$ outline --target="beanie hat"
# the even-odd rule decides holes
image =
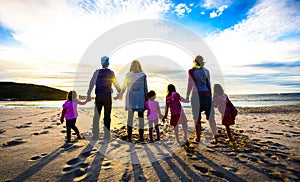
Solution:
[[[109,57],[105,56],[104,55],[101,59],[101,65],[104,66],[108,66],[109,64]]]

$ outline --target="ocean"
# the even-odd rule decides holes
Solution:
[[[300,104],[300,93],[282,93],[280,94],[260,94],[238,95],[229,95],[229,97],[232,102],[237,108],[258,107],[266,106],[270,106],[289,105]],[[64,101],[62,100],[60,101],[0,101],[0,108],[61,108]],[[113,107],[117,107],[124,106],[124,101],[113,101]],[[165,102],[163,97],[156,98],[160,103],[161,107],[164,107]],[[79,106],[88,108],[93,107],[94,103],[90,102],[84,106]],[[183,103],[183,108],[189,108],[191,104],[187,103]]]

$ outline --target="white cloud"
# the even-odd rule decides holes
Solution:
[[[299,7],[300,3],[294,1],[295,4],[289,4],[293,1],[286,0],[282,1],[272,0],[267,1],[262,1],[250,10],[246,19],[232,27],[220,32],[216,32],[206,37],[206,41],[214,53],[223,69],[224,75],[227,75],[235,73],[236,75],[259,74],[269,70],[256,69],[252,69],[242,66],[251,64],[255,64],[265,62],[291,62],[300,60],[299,50],[300,50],[300,38],[292,35],[299,34],[300,30],[300,20]]]
[[[214,11],[210,13],[210,18],[213,18],[221,16],[223,12],[227,7],[228,9],[228,5],[224,5],[220,7],[216,10],[218,11]]]
[[[218,9],[224,5],[227,5],[225,4],[230,5],[232,2],[232,0],[204,0],[202,7],[206,8],[207,9]]]
[[[13,38],[21,44],[16,48],[10,46],[0,45],[0,64],[5,64],[8,59],[11,64],[6,64],[6,69],[14,68],[15,74],[10,81],[17,81],[23,78],[22,70],[29,68],[25,65],[30,65],[33,70],[50,70],[58,70],[57,67],[61,67],[60,71],[66,70],[71,71],[70,68],[76,69],[76,64],[79,63],[81,57],[90,44],[103,33],[120,24],[142,19],[156,19],[169,10],[172,4],[169,0],[141,0],[129,1],[109,0],[105,1],[101,0],[90,1],[72,0],[50,0],[15,0],[11,1],[0,1],[0,25],[8,28],[13,31]],[[29,80],[33,83],[36,77]],[[1,71],[1,75],[8,73]],[[15,69],[15,65],[20,65]]]
[[[3,25],[14,31],[13,37],[22,44],[30,52],[38,57],[46,57],[49,59],[74,62],[74,60],[78,61],[80,57],[88,46],[99,36],[106,31],[119,24],[141,19],[153,19],[158,18],[171,7],[167,0],[159,0],[153,1],[149,0],[125,1],[121,2],[117,0],[105,1],[100,0],[93,3],[90,1],[82,1],[42,0],[37,1],[33,0],[16,0],[14,1],[0,1],[0,20]]]
[[[176,6],[174,11],[178,17],[183,17],[190,13],[191,13],[192,9],[187,6],[186,4],[181,3]]]
[[[214,33],[208,36],[206,39],[215,54],[218,58],[219,62],[223,64],[236,65],[258,63],[269,60],[278,61],[283,61],[289,58],[299,55],[300,43],[298,38],[293,38],[293,37],[281,40],[285,36],[294,33],[300,32],[300,22],[298,9],[294,6],[288,6],[288,1],[281,1],[271,0],[269,1],[263,1],[252,9],[249,12],[248,18],[232,27],[221,32]]]

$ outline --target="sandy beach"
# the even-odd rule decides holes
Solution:
[[[72,137],[73,143],[65,144],[66,129],[64,124],[59,121],[61,109],[55,108],[1,108],[0,123],[0,181],[300,181],[300,105],[251,108],[240,109],[235,124],[232,128],[234,143],[226,142],[226,133],[217,114],[216,119],[219,130],[219,144],[210,144],[211,134],[207,121],[203,122],[204,129],[200,144],[191,143],[187,145],[174,142],[174,137],[170,127],[161,124],[162,140],[151,143],[147,140],[142,143],[136,142],[138,130],[134,131],[134,140],[130,143],[123,140],[126,135],[126,114],[123,108],[114,108],[112,115],[112,138],[110,142],[103,141],[101,134],[98,141],[91,140],[93,109],[89,108],[79,108],[79,115],[77,124],[85,139],[77,140],[74,133]],[[193,133],[192,118],[190,109],[185,109],[189,123],[189,141],[193,139]],[[103,122],[100,121],[100,131],[103,132]],[[149,132],[145,132],[146,139]]]

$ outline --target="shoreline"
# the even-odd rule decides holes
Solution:
[[[51,101],[47,100],[42,100],[40,101],[0,101],[0,109],[5,108],[61,108],[61,105],[66,101],[64,100],[55,100]],[[241,106],[234,104],[237,109],[245,110],[253,108],[257,108],[286,107],[294,107],[292,106],[299,107],[300,103],[288,104],[282,104],[258,106]],[[78,106],[81,108],[91,108],[95,107],[93,102],[88,102],[86,106]],[[117,106],[113,104],[112,108],[118,109],[120,108],[124,108],[124,104],[122,103],[121,105],[117,103]],[[191,108],[190,103],[186,104],[187,103],[183,103],[182,105],[184,109],[188,109]],[[164,102],[160,102],[160,108],[164,110]]]
[[[235,125],[231,126],[232,132],[235,142],[230,144],[226,140],[225,127],[220,124],[220,119],[216,114],[216,120],[220,138],[217,145],[210,144],[211,134],[208,122],[204,119],[203,124],[204,129],[200,145],[192,143],[188,146],[175,144],[172,129],[164,130],[162,141],[151,143],[138,143],[135,138],[131,144],[121,139],[126,135],[126,123],[127,115],[123,108],[114,108],[112,114],[112,142],[106,143],[101,139],[95,142],[90,140],[90,136],[93,113],[93,108],[78,108],[79,116],[76,122],[85,139],[77,141],[74,134],[71,144],[65,144],[65,125],[61,125],[59,120],[61,108],[0,108],[1,115],[0,120],[0,170],[1,180],[6,181],[12,180],[17,181],[87,181],[92,180],[97,181],[134,181],[138,180],[147,181],[251,181],[300,181],[300,111],[300,105],[284,106],[263,107],[255,108],[238,108],[238,114]],[[191,141],[194,135],[193,131],[192,118],[190,109],[184,109],[189,121],[189,137]],[[100,121],[100,131],[103,132],[103,122]],[[181,139],[183,130],[179,130]],[[135,129],[134,134],[139,133]],[[144,137],[147,138],[147,130]]]

